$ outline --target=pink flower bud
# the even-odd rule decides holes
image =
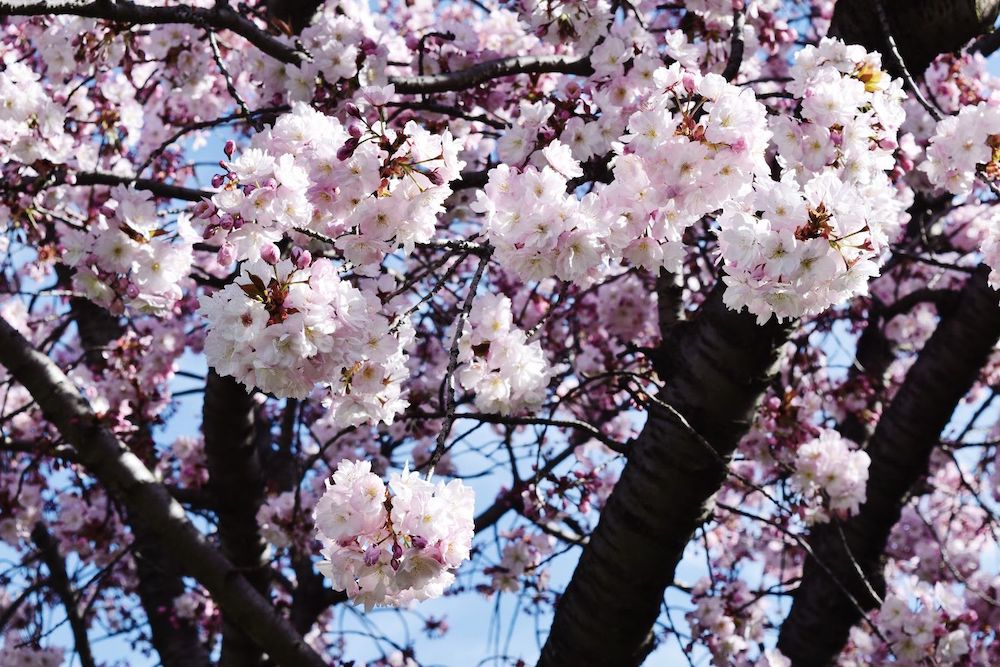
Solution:
[[[218,252],[217,259],[221,265],[226,266],[232,264],[235,258],[235,247],[229,243],[225,243],[220,248]]]
[[[129,283],[126,289],[126,293],[129,298],[134,299],[138,297],[140,293],[139,287],[133,283]]]
[[[212,176],[211,183],[212,187],[217,188],[221,188],[223,184],[224,180],[224,176],[220,174],[217,174]]]
[[[427,541],[424,537],[420,536],[413,536],[411,539],[412,546],[416,549],[424,549],[427,545]]]
[[[312,260],[311,253],[307,250],[297,247],[292,250],[293,261],[297,269],[304,269],[310,267]]]
[[[260,255],[263,260],[269,264],[273,265],[277,264],[280,258],[280,254],[276,245],[272,243],[268,243],[263,245],[260,251]]]
[[[392,546],[392,553],[395,560],[401,557],[403,553],[402,547],[400,546],[398,542],[394,542]]]
[[[379,560],[381,553],[381,549],[376,545],[372,545],[364,552],[364,561],[367,566],[374,566]]]
[[[229,139],[225,144],[224,148],[224,152],[227,156],[231,159],[235,151],[236,146],[235,141]]]
[[[343,161],[351,157],[359,144],[358,140],[354,138],[350,138],[345,143],[337,152],[337,156],[338,160]]]
[[[194,216],[203,220],[207,219],[213,216],[216,211],[214,204],[211,201],[205,200],[200,201],[194,206],[193,211]]]

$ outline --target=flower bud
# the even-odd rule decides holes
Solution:
[[[197,218],[205,220],[211,217],[216,211],[214,204],[208,200],[201,200],[193,207],[193,215]]]
[[[280,254],[276,245],[272,243],[265,243],[260,250],[260,255],[263,260],[269,264],[273,265],[277,264],[280,258]]]
[[[337,151],[337,160],[344,161],[351,157],[359,144],[358,140],[352,137],[346,141],[344,145]]]
[[[231,159],[235,151],[236,145],[234,140],[230,139],[225,143],[224,150],[224,154]]]
[[[307,250],[295,246],[292,251],[292,258],[295,265],[298,269],[307,269],[311,264],[312,260],[311,253]]]
[[[211,184],[213,188],[221,188],[223,184],[224,180],[224,176],[221,174],[215,174],[211,180]]]
[[[372,545],[364,552],[364,564],[370,567],[375,565],[379,560],[381,553],[381,549],[376,545]]]
[[[218,252],[217,259],[220,264],[224,266],[228,266],[232,264],[235,258],[235,247],[229,243],[225,243],[220,248]]]

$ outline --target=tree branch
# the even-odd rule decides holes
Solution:
[[[871,459],[866,501],[859,513],[845,522],[817,526],[809,540],[816,557],[807,559],[803,578],[780,634],[779,647],[797,666],[818,667],[828,664],[844,646],[850,629],[862,616],[841,589],[843,585],[867,610],[877,604],[869,585],[879,597],[883,595],[882,564],[885,544],[913,485],[927,473],[930,455],[961,399],[968,393],[1000,336],[1000,295],[987,285],[987,267],[980,267],[968,282],[955,309],[944,316],[916,360],[871,437],[867,451]],[[823,562],[833,571],[828,575],[816,563]]]
[[[11,16],[71,15],[131,24],[188,24],[229,31],[242,36],[264,53],[284,63],[298,64],[303,58],[303,54],[267,33],[251,21],[232,9],[227,2],[216,2],[209,8],[188,5],[154,6],[139,5],[127,0],[118,0],[114,2],[103,0],[82,4],[68,2],[53,4],[43,2],[31,5],[13,6],[5,4],[0,0],[0,17]]]
[[[29,342],[5,320],[0,317],[0,361],[17,381],[25,387],[40,406],[46,418],[77,451],[85,466],[127,509],[129,522],[147,528],[163,551],[169,550],[174,560],[207,588],[218,604],[280,664],[321,667],[326,663],[270,605],[228,559],[210,545],[188,519],[183,509],[138,458],[127,449],[107,427],[101,424],[86,401],[65,374],[46,356],[33,348]]]
[[[455,91],[470,88],[494,79],[522,74],[559,73],[587,76],[593,72],[588,57],[573,57],[550,55],[542,56],[516,56],[506,57],[480,63],[459,71],[408,77],[398,76],[389,78],[389,82],[394,85],[396,94],[413,94]]]

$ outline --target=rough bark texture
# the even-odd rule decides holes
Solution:
[[[816,558],[825,568],[812,559],[808,560],[789,615],[781,629],[779,647],[796,667],[822,667],[830,663],[843,647],[851,627],[862,618],[858,605],[868,610],[877,604],[868,587],[869,583],[881,598],[885,587],[882,577],[883,553],[890,530],[898,520],[912,486],[927,473],[929,457],[961,399],[967,394],[1000,336],[1000,295],[986,284],[987,269],[980,267],[966,286],[954,311],[944,316],[883,415],[869,443],[870,466],[867,499],[859,514],[840,524],[827,524],[816,529],[809,540]],[[867,582],[858,575],[855,561],[865,575]]]
[[[317,655],[229,560],[209,544],[187,518],[183,509],[138,458],[122,445],[115,435],[98,421],[90,407],[72,383],[48,357],[34,349],[28,341],[6,321],[0,318],[0,363],[27,389],[43,411],[45,417],[76,450],[85,467],[126,507],[129,524],[142,526],[156,542],[157,546],[208,589],[219,606],[279,664],[322,666],[326,662]]]
[[[203,427],[207,465],[209,473],[208,489],[212,496],[218,519],[218,534],[223,555],[239,569],[258,592],[267,598],[268,580],[264,559],[265,545],[255,516],[263,500],[263,480],[254,435],[254,402],[245,389],[231,377],[222,377],[211,370],[207,378],[203,411]],[[263,655],[258,645],[240,629],[230,613],[223,612],[223,638],[220,665],[224,667],[248,667],[262,663]]]
[[[141,522],[133,522],[132,527],[137,546],[136,563],[138,578],[137,591],[150,626],[150,641],[157,652],[163,667],[206,667],[211,664],[206,648],[200,641],[197,628],[187,619],[178,618],[173,612],[173,601],[185,591],[182,575],[177,563],[162,547],[148,528]]]
[[[556,610],[553,626],[539,664],[545,667],[586,665],[596,667],[640,664],[653,647],[652,627],[659,613],[664,591],[672,581],[676,565],[697,527],[711,514],[711,499],[726,475],[728,458],[749,425],[752,412],[763,392],[787,329],[773,321],[761,328],[750,315],[729,310],[722,301],[723,288],[720,283],[695,319],[673,325],[662,346],[669,356],[663,360],[670,379],[657,398],[681,414],[688,426],[668,408],[654,402],[649,409],[646,425],[631,450],[624,470]]]
[[[937,55],[959,49],[974,37],[988,31],[995,21],[1000,10],[1000,0],[881,0],[884,4],[893,36],[908,70],[915,76],[920,75]],[[852,43],[863,45],[870,51],[885,52],[886,39],[876,11],[875,3],[880,0],[839,0],[835,6],[830,33]],[[892,58],[883,56],[883,65],[898,76],[901,71]]]

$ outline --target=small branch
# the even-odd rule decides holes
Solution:
[[[904,80],[914,95],[916,99],[935,121],[940,121],[942,117],[942,112],[928,101],[914,80],[905,63],[903,58],[898,49],[886,12],[883,0],[876,0],[875,6],[878,17],[890,54],[900,69]]]
[[[108,186],[123,185],[130,185],[140,190],[148,191],[159,197],[197,202],[211,197],[214,193],[209,191],[168,184],[153,179],[133,178],[100,172],[83,172],[74,174],[74,183],[69,183],[64,179],[56,182],[51,185],[74,185],[83,186],[104,185]]]
[[[207,36],[213,56],[213,60],[223,77],[229,94],[237,104],[241,112],[241,116],[259,132],[263,129],[263,125],[259,119],[253,116],[245,101],[236,88],[235,84],[230,73],[223,60],[216,36],[213,31],[207,30]]]
[[[484,62],[459,71],[419,76],[404,76],[390,77],[389,82],[394,85],[396,94],[416,94],[455,91],[470,88],[494,79],[522,74],[561,73],[585,76],[591,74],[593,70],[588,57],[572,58],[565,56],[543,55],[545,56],[512,56]]]
[[[445,394],[444,406],[444,422],[439,433],[434,450],[427,464],[430,469],[434,467],[446,451],[445,444],[455,418],[455,391],[449,386],[458,364],[459,343],[480,282],[491,257],[492,249],[488,252],[484,253],[471,283],[461,310],[456,320],[455,330],[450,349],[448,364],[442,387]]]
[[[67,574],[64,559],[59,553],[57,544],[42,522],[38,522],[31,533],[32,540],[37,547],[49,571],[49,584],[64,606],[74,639],[75,649],[80,659],[81,667],[95,667],[95,662],[87,633],[87,624],[79,612],[76,596],[71,587]]]

